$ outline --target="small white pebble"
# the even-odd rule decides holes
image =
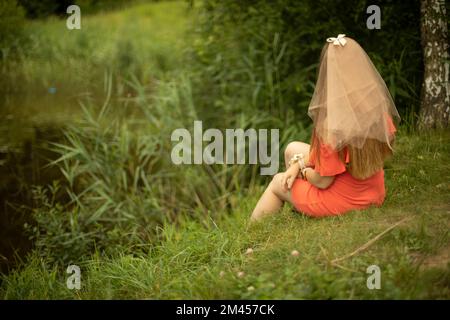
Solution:
[[[222,279],[225,275],[225,272],[224,271],[220,271],[219,275]]]
[[[248,248],[246,251],[246,253],[247,255],[252,254],[253,254],[253,249],[252,248]]]
[[[240,270],[237,274],[238,277],[241,278],[245,276],[245,273],[241,271]]]
[[[299,252],[297,250],[293,250],[291,253],[291,255],[295,257],[299,256]]]
[[[256,289],[252,286],[250,286],[246,289],[249,291],[253,291]]]

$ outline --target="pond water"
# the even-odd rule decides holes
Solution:
[[[61,178],[58,168],[45,166],[57,156],[48,149],[50,142],[56,142],[61,141],[63,128],[82,114],[78,100],[86,95],[80,94],[75,96],[65,94],[63,90],[58,91],[58,87],[49,90],[31,90],[21,93],[4,94],[0,103],[0,231],[0,272],[5,273],[16,267],[19,260],[25,256],[32,246],[30,239],[24,232],[23,223],[33,223],[31,216],[31,209],[34,205],[30,186],[37,185],[46,185]]]

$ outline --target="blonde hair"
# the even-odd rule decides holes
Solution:
[[[387,143],[374,139],[366,139],[361,149],[350,145],[344,146],[339,152],[339,157],[342,163],[347,166],[347,169],[352,176],[357,179],[362,180],[369,178],[379,170],[383,169],[384,161],[394,153]],[[319,140],[314,129],[311,139],[311,147],[310,152],[314,153],[314,157],[316,165],[319,165],[320,161],[320,155]],[[344,152],[347,147],[350,160],[349,164],[345,164]],[[392,147],[394,142],[393,140],[390,143]]]

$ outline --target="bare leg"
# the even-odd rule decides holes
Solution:
[[[285,201],[291,202],[290,193],[289,191],[284,191],[282,188],[281,181],[282,175],[278,172],[273,178],[271,182],[259,200],[251,216],[251,221],[258,220],[264,216],[269,215],[278,211],[281,207]]]
[[[258,220],[263,217],[274,213],[278,211],[281,207],[285,201],[292,203],[290,193],[289,191],[284,191],[282,187],[281,182],[282,175],[278,172],[273,178],[271,182],[261,197],[252,213],[251,218],[252,221]],[[302,142],[290,142],[286,148],[285,153],[285,163],[287,168],[288,163],[294,154],[299,153],[303,153],[305,156],[305,161],[307,164],[308,160],[310,145]]]

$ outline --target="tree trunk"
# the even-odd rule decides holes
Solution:
[[[424,69],[424,78],[422,86],[421,99],[421,107],[418,124],[420,129],[424,130],[432,128],[440,128],[447,127],[449,122],[450,104],[449,65],[448,42],[448,33],[445,2],[441,0],[421,0],[421,38],[423,51]]]

